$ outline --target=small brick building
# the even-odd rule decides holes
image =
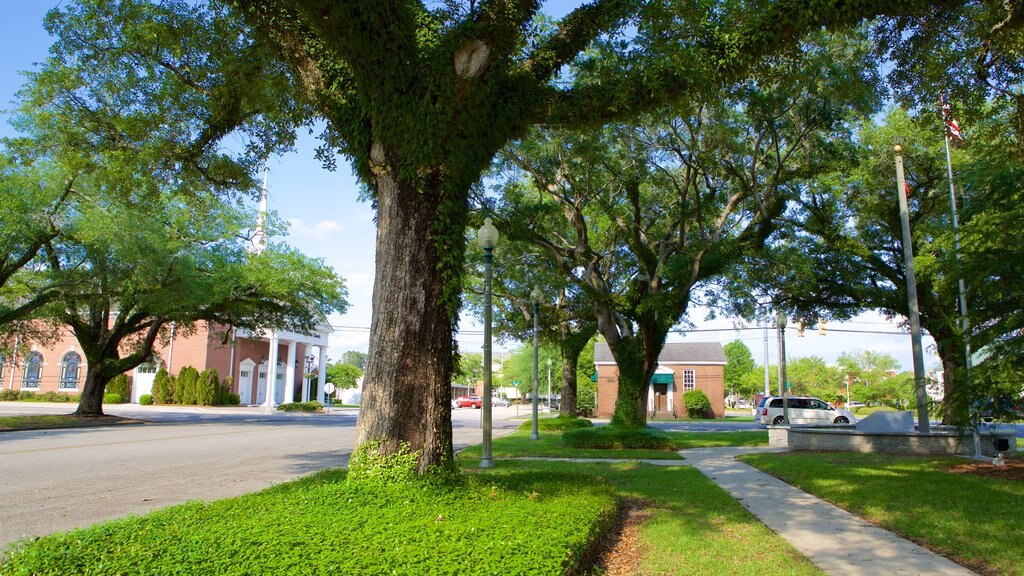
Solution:
[[[724,416],[724,368],[727,361],[721,343],[667,343],[659,356],[659,365],[650,383],[647,399],[647,415],[648,419],[682,418],[687,415],[682,397],[685,392],[695,389],[703,390],[710,401],[715,418]],[[597,342],[595,346],[594,356],[597,375],[597,401],[596,416],[601,417],[612,417],[618,392],[618,368],[606,342]]]

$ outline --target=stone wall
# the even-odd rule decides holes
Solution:
[[[792,450],[837,451],[849,451],[871,453],[897,453],[927,455],[969,455],[973,454],[972,439],[970,435],[961,436],[954,432],[944,432],[928,435],[889,433],[865,433],[852,430],[770,426],[769,431],[769,445],[775,447],[788,447]],[[992,432],[983,432],[980,439],[981,454],[988,456],[995,456]],[[1014,453],[1017,449],[1016,437],[1009,436],[1009,452]]]

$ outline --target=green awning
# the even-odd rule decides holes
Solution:
[[[593,382],[597,382],[598,380],[598,376],[596,371],[592,376],[591,381]]]
[[[652,377],[650,381],[651,384],[672,384],[674,375],[671,373],[655,373]]]

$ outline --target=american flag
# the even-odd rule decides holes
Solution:
[[[951,105],[943,95],[941,102],[941,109],[947,137],[956,145],[963,145],[965,141],[958,122],[953,114]]]

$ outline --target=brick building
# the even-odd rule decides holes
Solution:
[[[727,361],[720,343],[670,343],[665,345],[658,359],[659,364],[648,388],[647,403],[647,415],[648,419],[681,418],[687,416],[682,397],[685,392],[695,389],[703,390],[710,401],[715,417],[724,417],[724,368]],[[606,342],[597,342],[595,346],[594,356],[597,375],[597,399],[596,416],[601,417],[612,417],[618,392],[618,368]]]
[[[265,405],[270,395],[272,404],[313,399],[323,400],[326,371],[319,369],[316,381],[308,382],[303,378],[308,366],[326,366],[327,343],[331,328],[324,323],[312,336],[281,331],[257,335],[243,329],[234,329],[199,323],[195,329],[185,334],[175,334],[172,328],[167,344],[154,346],[154,361],[140,366],[128,374],[131,387],[130,402],[137,403],[141,395],[150,393],[154,376],[161,367],[176,376],[183,367],[190,366],[200,371],[210,368],[216,369],[221,380],[231,375],[233,392],[239,394],[241,405]],[[86,360],[73,334],[67,330],[62,330],[59,340],[47,346],[31,345],[29,352],[18,358],[0,358],[0,389],[17,389],[41,393],[50,391],[77,394],[84,383],[87,366]],[[272,365],[278,367],[274,372],[267,368]]]

